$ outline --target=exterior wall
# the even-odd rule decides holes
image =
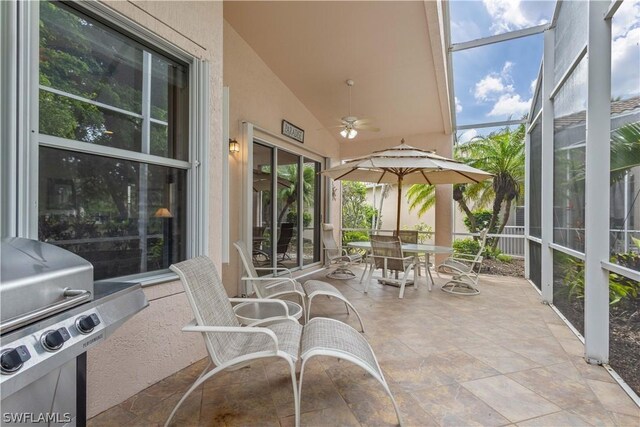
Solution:
[[[278,146],[300,152],[306,150],[315,154],[335,160],[339,158],[339,144],[321,124],[239,35],[229,23],[224,21],[224,86],[229,87],[229,138],[238,140],[241,152],[229,156],[229,210],[230,244],[241,238],[241,217],[239,213],[243,211],[242,200],[242,184],[245,171],[243,163],[243,152],[251,141],[243,141],[242,122],[246,121],[279,135],[283,118],[306,130],[304,144],[289,144],[256,131],[257,135]],[[239,292],[241,269],[240,260],[234,247],[230,247],[230,263],[223,265],[223,280],[229,295],[235,295]],[[340,218],[336,216],[335,205],[339,206],[339,197],[333,204],[332,217],[334,221]]]
[[[200,334],[184,334],[180,329],[193,317],[182,287],[178,281],[145,288],[145,293],[150,303],[148,307],[126,323],[105,342],[88,352],[88,418],[110,407],[120,403],[141,390],[159,381],[205,356],[206,352]],[[222,97],[222,2],[138,1],[134,2],[107,1],[110,7],[197,57],[208,60],[211,66],[210,173],[210,204],[209,231],[210,235],[209,254],[219,268],[221,251],[220,238],[222,169],[221,165],[222,121],[221,115]]]
[[[421,216],[419,216],[416,209],[410,211],[410,204],[407,198],[403,198],[403,204],[401,210],[401,227],[405,227],[412,228],[420,223],[424,223],[430,226],[435,232],[435,209],[431,209]],[[385,199],[382,206],[382,216],[381,229],[392,230],[396,228],[397,202],[397,186],[392,186],[389,191],[388,195]],[[380,207],[380,187],[377,187],[375,196],[376,202],[374,206],[373,188],[367,190],[367,202],[376,208]]]
[[[453,230],[452,197],[452,185],[437,185],[436,190],[436,198],[434,227],[435,235],[434,244],[442,246],[451,246],[451,234]],[[440,155],[447,157],[452,157],[452,136],[443,133],[437,133],[410,135],[404,137],[406,144],[428,150],[434,150]],[[341,145],[341,158],[346,159],[366,155],[374,151],[392,147],[400,144],[400,137],[395,138],[385,138],[367,141],[361,144],[347,143]],[[383,213],[383,221],[391,221],[395,224],[396,215],[394,211],[391,215]],[[391,193],[384,207],[391,206],[395,209],[396,192],[394,199]],[[407,214],[401,214],[401,225],[405,224],[402,220],[404,215],[417,216],[417,214],[408,213],[408,207],[405,203],[402,210]],[[436,262],[441,262],[447,255],[436,256]]]

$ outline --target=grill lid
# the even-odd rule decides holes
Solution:
[[[68,251],[50,244],[23,238],[5,238],[0,243],[0,332],[5,333],[90,300],[93,294],[93,266],[86,260]]]

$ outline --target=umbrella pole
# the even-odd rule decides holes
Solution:
[[[400,175],[398,178],[398,192],[397,211],[397,215],[396,228],[397,234],[399,234],[400,228],[401,202],[402,204],[402,185],[403,179]]]

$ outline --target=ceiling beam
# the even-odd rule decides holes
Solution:
[[[465,42],[452,44],[449,48],[450,52],[454,52],[488,45],[529,36],[541,33],[550,27],[548,23],[540,25],[496,35]]]

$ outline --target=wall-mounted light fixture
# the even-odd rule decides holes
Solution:
[[[234,139],[230,139],[229,142],[229,152],[232,153],[236,153],[240,152],[240,147],[238,142]]]

